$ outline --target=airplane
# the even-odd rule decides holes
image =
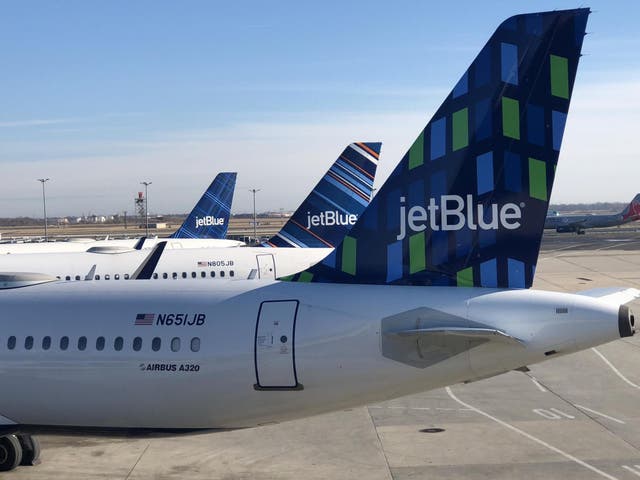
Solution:
[[[237,248],[175,248],[174,243],[185,239],[158,239],[154,241],[163,243],[163,253],[156,261],[152,279],[160,280],[230,278],[273,278],[295,274],[324,259],[350,230],[371,199],[381,143],[356,142],[347,146],[296,211],[275,236],[267,242],[269,247],[292,246],[305,248],[265,248],[261,246]],[[139,266],[155,253],[139,248],[122,249],[107,246],[91,248],[85,252],[51,253],[0,256],[0,271],[7,273],[36,272],[49,275],[49,280],[128,280]],[[29,284],[29,276],[12,275],[12,280],[3,282],[1,290]],[[190,218],[202,218],[197,206]],[[193,221],[186,220],[187,224],[194,225]],[[189,238],[185,241],[200,241]]]
[[[381,143],[352,143],[339,157],[311,193],[293,214],[289,222],[276,234],[260,246],[266,247],[303,248],[334,248],[344,237],[357,220],[359,214],[370,203]]]
[[[0,299],[0,374],[4,383],[0,403],[1,444],[7,453],[0,467],[6,470],[33,459],[32,434],[41,432],[180,433],[212,429],[249,427],[372,403],[461,382],[478,380],[635,334],[635,318],[626,304],[640,295],[636,289],[600,290],[573,294],[531,290],[550,193],[588,17],[589,8],[518,15],[501,24],[331,257],[288,280],[197,282],[56,282],[4,291]]]
[[[222,172],[217,175],[192,210],[179,229],[170,236],[171,240],[166,247],[170,248],[237,247],[246,245],[242,242],[225,238],[228,227],[231,206],[237,176],[237,172]],[[112,239],[100,240],[86,239],[74,241],[31,243],[12,243],[0,244],[0,255],[17,254],[84,252],[91,250],[95,252],[107,253],[111,252],[116,253],[132,250],[140,238],[132,239]],[[144,246],[148,248],[153,247],[159,241],[158,237],[145,239]]]
[[[586,229],[591,228],[604,228],[622,225],[640,219],[640,192],[633,199],[625,208],[623,211],[617,214],[597,214],[575,215],[562,215],[556,214],[547,216],[545,220],[545,229],[554,229],[559,233],[575,232],[578,234],[584,234]]]

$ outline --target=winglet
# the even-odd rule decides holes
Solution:
[[[260,246],[269,247],[333,248],[343,240],[362,213],[370,203],[373,190],[373,184],[378,163],[381,146],[379,142],[356,142],[347,146],[330,168],[279,232]]]
[[[237,174],[233,172],[224,172],[218,174],[180,227],[170,238],[204,238],[225,239],[228,227],[232,201],[235,188]]]
[[[136,242],[133,248],[135,250],[141,250],[147,238],[146,236],[143,236]]]
[[[146,280],[151,279],[153,273],[159,261],[167,242],[163,241],[158,243],[151,252],[145,259],[135,272],[131,275],[131,280]]]
[[[97,266],[95,263],[91,268],[87,274],[84,279],[85,281],[89,281],[94,279]]]

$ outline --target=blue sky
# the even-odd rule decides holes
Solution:
[[[634,130],[640,125],[640,36],[637,32],[640,2],[593,2],[583,5],[562,1],[479,2],[369,1],[339,2],[91,1],[5,1],[0,4],[0,169],[0,216],[40,215],[40,186],[34,178],[51,177],[47,187],[51,215],[130,211],[141,180],[150,180],[150,211],[187,212],[218,171],[234,170],[239,172],[234,212],[250,210],[249,188],[262,188],[257,198],[259,209],[294,209],[346,144],[352,141],[384,141],[380,175],[388,174],[499,23],[508,16],[529,11],[590,6],[594,11],[590,19],[552,202],[631,199],[640,188],[638,182],[640,142]],[[605,170],[611,181],[601,181]]]

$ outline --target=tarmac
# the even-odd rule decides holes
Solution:
[[[513,372],[479,382],[431,391],[387,402],[286,423],[236,431],[166,438],[114,439],[95,437],[41,436],[42,464],[0,475],[4,479],[328,479],[600,479],[639,479],[640,471],[640,335],[532,366],[529,373]],[[534,288],[571,292],[607,286],[640,287],[640,232],[616,229],[602,233],[544,235]],[[640,312],[638,300],[631,307]]]

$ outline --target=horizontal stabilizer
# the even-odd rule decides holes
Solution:
[[[54,282],[59,280],[58,278],[50,275],[41,273],[19,272],[4,272],[0,274],[0,289],[9,289],[25,287],[45,283]]]
[[[611,305],[619,306],[630,302],[636,299],[640,298],[640,290],[632,288],[614,287],[609,288],[600,288],[577,292],[577,294],[598,299]]]
[[[460,337],[465,337],[471,340],[479,340],[494,341],[516,345],[525,346],[523,341],[500,330],[488,328],[449,327],[444,328],[428,328],[405,330],[394,332],[388,332],[388,334],[404,337],[412,336],[417,337],[453,336]]]
[[[101,246],[95,246],[87,249],[86,253],[101,254],[117,254],[126,253],[134,251],[134,249],[130,247],[117,246],[109,245],[105,245]]]

